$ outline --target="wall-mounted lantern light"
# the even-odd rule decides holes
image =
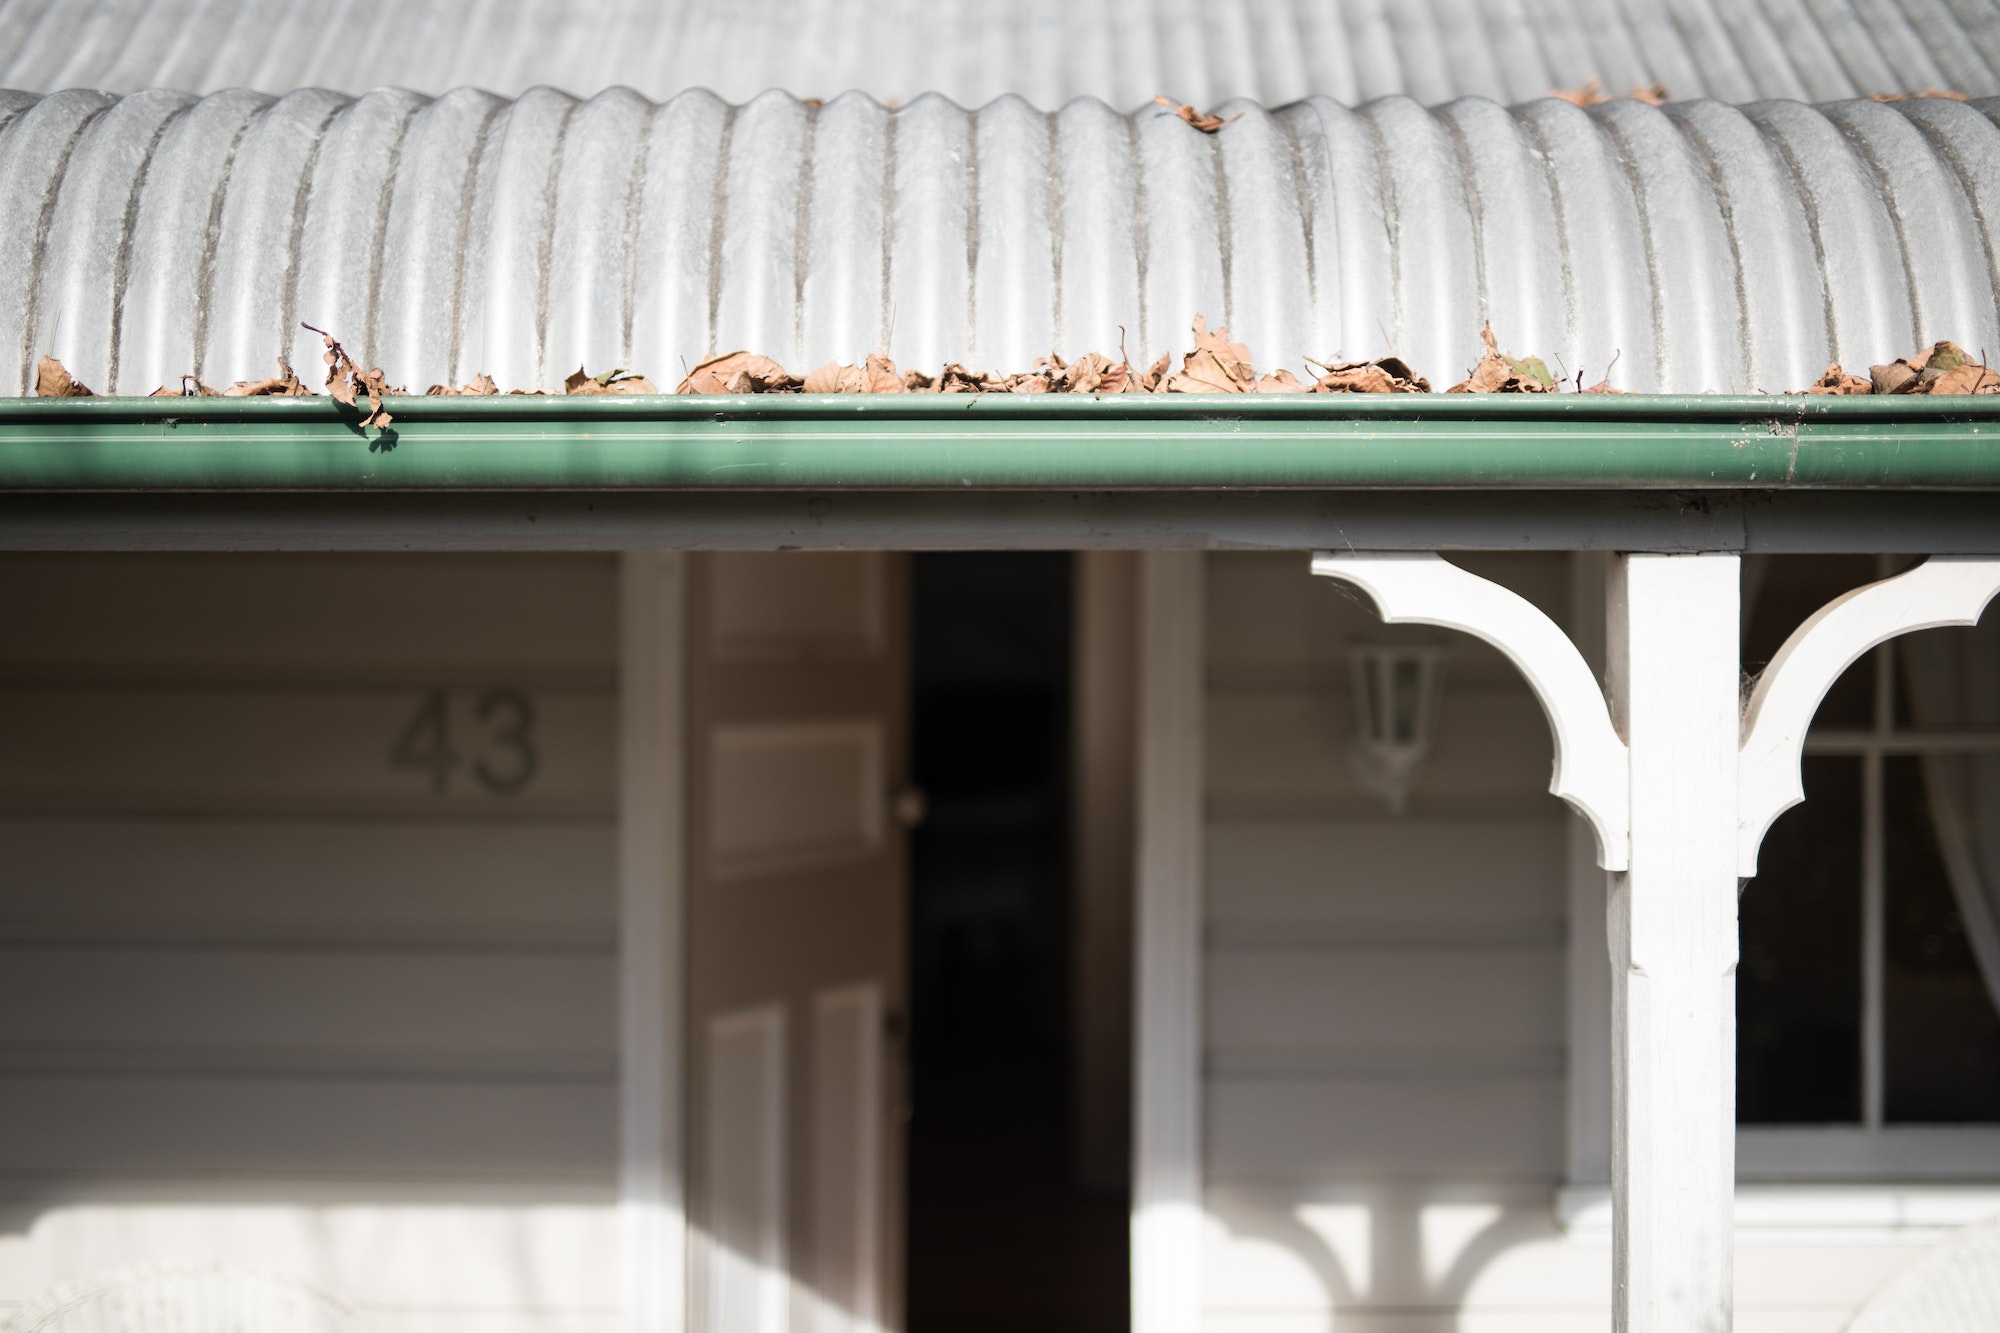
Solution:
[[[1435,722],[1439,676],[1445,648],[1421,644],[1376,644],[1353,647],[1349,653],[1357,732],[1351,758],[1358,779],[1370,790],[1382,797],[1391,813],[1402,814],[1420,766],[1430,748]]]

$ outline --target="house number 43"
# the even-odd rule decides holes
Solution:
[[[518,689],[496,688],[481,693],[471,704],[475,751],[468,760],[454,747],[453,714],[447,690],[437,689],[427,694],[395,742],[389,758],[392,768],[427,772],[433,792],[444,792],[463,766],[481,789],[503,795],[522,792],[535,778],[539,761],[533,734],[535,715],[533,701]]]

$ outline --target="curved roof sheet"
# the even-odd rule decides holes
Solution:
[[[1484,320],[1508,347],[1628,388],[1678,392],[1799,389],[1833,359],[1866,366],[1940,337],[2000,353],[1995,249],[1987,220],[2000,218],[2000,102],[1604,104],[1455,102],[1433,111],[1397,97],[1352,110],[1320,97],[1273,109],[1231,103],[1232,124],[1209,136],[1154,108],[1128,116],[1086,99],[1048,115],[1009,97],[972,112],[930,96],[893,111],[856,94],[817,107],[774,93],[736,107],[704,92],[655,103],[620,89],[583,101],[540,89],[513,101],[463,89],[433,100],[408,92],[108,96],[84,91],[0,100],[0,235],[23,238],[0,253],[0,393],[20,393],[45,349],[97,389],[141,394],[190,370],[215,383],[267,374],[277,356],[316,368],[316,323],[411,387],[489,372],[505,387],[554,386],[573,368],[637,367],[668,385],[706,352],[744,348],[805,368],[886,345],[902,365],[1025,368],[1040,354],[1127,347],[1135,361],[1186,348],[1193,314],[1227,325],[1265,367],[1398,352],[1437,381],[1471,366]]]
[[[1272,105],[1315,94],[1350,103],[1403,93],[1429,105],[1468,95],[1515,103],[1598,77],[1613,93],[1659,81],[1678,98],[1829,100],[1938,86],[1977,96],[2000,95],[2000,4],[1993,0],[1022,0],[458,0],[0,0],[0,86],[43,92],[85,86],[125,93],[152,86],[204,93],[240,85],[275,92],[318,86],[356,94],[387,85],[434,93],[470,85],[512,97],[540,84],[585,94],[622,84],[657,99],[699,86],[739,102],[772,88],[823,98],[854,88],[886,100],[935,91],[972,106],[1011,92],[1046,110],[1086,95],[1129,109],[1162,92],[1201,104],[1242,96]]]

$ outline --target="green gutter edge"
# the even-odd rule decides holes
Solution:
[[[2000,489],[2000,398],[1552,396],[1070,397],[890,395],[879,396],[390,398],[391,431],[365,434],[331,399],[0,399],[0,491],[899,490],[1535,489],[1540,490]]]

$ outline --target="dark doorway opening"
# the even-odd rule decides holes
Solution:
[[[911,1333],[1067,1333],[1128,1327],[1127,1198],[1123,1192],[1083,1183],[1073,1142],[1073,898],[1070,865],[1071,557],[1060,553],[948,553],[913,557],[913,776],[928,798],[928,816],[913,837],[907,1322]]]

